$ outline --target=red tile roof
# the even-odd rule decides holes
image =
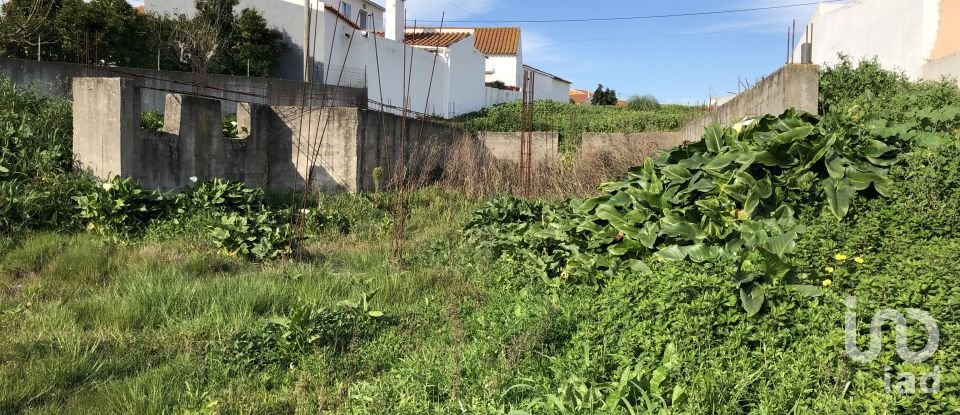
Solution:
[[[477,28],[475,32],[475,46],[477,50],[486,55],[515,55],[519,52],[520,34],[520,27],[508,27],[506,28]]]
[[[421,32],[417,33],[406,33],[404,43],[415,46],[440,47],[448,47],[470,36],[470,34],[465,32]]]
[[[486,55],[517,55],[520,47],[521,31],[519,27],[490,28],[448,28],[426,27],[420,28],[406,27],[406,37],[412,37],[424,34],[438,34],[442,32],[445,35],[460,34],[465,35],[474,34],[474,46],[480,52]]]

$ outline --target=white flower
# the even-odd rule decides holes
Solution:
[[[310,209],[300,209],[300,213],[305,215],[310,213]]]
[[[108,182],[102,184],[102,188],[107,191],[108,191],[112,190],[113,186],[113,184]]]
[[[191,176],[189,179],[191,182],[196,183],[198,180],[199,179],[195,176]]]

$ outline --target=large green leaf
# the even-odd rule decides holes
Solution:
[[[655,253],[656,256],[663,259],[676,261],[683,260],[686,256],[685,252],[677,245],[671,245],[661,249]]]
[[[763,286],[759,284],[749,283],[740,288],[740,298],[743,307],[750,317],[751,316],[756,315],[760,311],[765,299],[765,292]]]
[[[790,231],[782,234],[769,237],[764,241],[764,248],[771,253],[781,257],[792,252],[796,249],[796,240],[798,236],[796,232]]]
[[[706,129],[703,139],[709,152],[718,153],[723,145],[723,138],[724,134],[723,129],[718,123],[711,123]]]
[[[823,188],[827,197],[828,205],[830,210],[838,219],[842,219],[846,215],[849,210],[853,191],[848,181],[830,178],[823,181]]]

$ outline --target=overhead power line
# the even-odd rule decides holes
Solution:
[[[513,20],[447,20],[448,23],[474,23],[497,24],[542,23],[568,23],[643,20],[686,17],[729,14],[773,10],[817,5],[823,3],[834,3],[846,1],[847,0],[826,0],[820,1],[771,6],[747,8],[721,10],[654,15],[604,17],[592,18],[537,19]],[[418,21],[431,23],[440,21],[432,20],[417,19]]]

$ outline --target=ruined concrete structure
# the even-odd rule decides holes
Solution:
[[[377,167],[385,168],[384,181],[390,180],[395,170],[389,167],[401,159],[407,161],[407,173],[412,175],[424,174],[417,169],[430,168],[417,160],[443,153],[445,148],[464,136],[463,131],[444,124],[407,119],[395,115],[354,108],[276,106],[242,103],[237,106],[237,121],[240,138],[224,138],[222,130],[223,114],[221,100],[172,93],[167,96],[163,131],[141,130],[141,88],[129,80],[118,78],[76,78],[73,83],[74,111],[74,154],[79,166],[104,180],[117,175],[134,178],[145,188],[173,190],[187,186],[193,177],[201,181],[217,178],[243,182],[252,187],[302,190],[309,181],[314,189],[329,192],[359,192],[373,189],[373,170]]]

